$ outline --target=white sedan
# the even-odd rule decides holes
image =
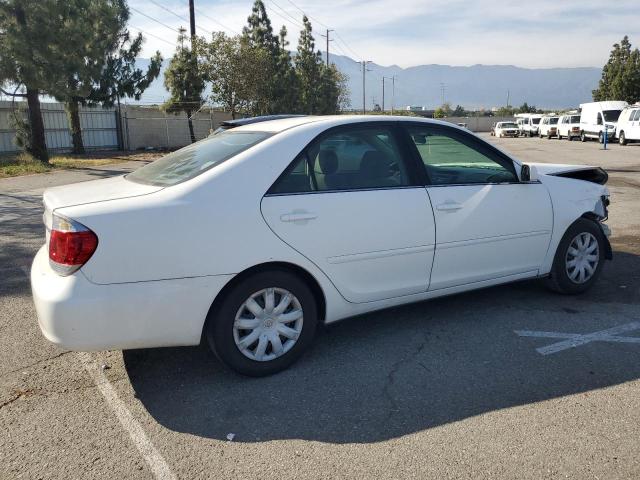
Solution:
[[[48,189],[44,195],[46,243],[36,255],[31,272],[31,284],[40,327],[48,340],[74,351],[208,344],[224,364],[246,375],[267,375],[285,368],[310,346],[319,325],[384,308],[518,280],[544,278],[554,290],[569,294],[583,292],[593,285],[612,250],[607,239],[607,174],[599,168],[558,165],[524,165],[465,129],[437,121],[399,117],[336,116],[291,118],[248,125],[222,132],[170,154],[125,176]]]

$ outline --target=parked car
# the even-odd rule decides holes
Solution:
[[[234,128],[187,146],[126,175],[47,189],[44,194],[45,245],[38,252],[31,267],[31,285],[40,328],[49,341],[71,350],[122,349],[207,344],[224,364],[245,375],[264,376],[286,368],[310,346],[319,324],[398,305],[524,279],[545,278],[550,287],[565,294],[583,293],[593,285],[611,252],[605,224],[608,203],[607,174],[600,168],[567,165],[523,164],[468,131],[442,121],[385,116],[293,117]]]
[[[579,105],[581,110],[581,128],[580,137],[583,142],[589,139],[598,139],[601,144],[604,141],[605,127],[608,140],[613,140],[615,137],[617,122],[622,110],[628,106],[627,102],[621,101],[605,101],[601,102],[592,102]]]
[[[616,134],[620,144],[624,146],[629,142],[640,141],[640,104],[635,104],[635,105],[627,107],[621,112],[617,125]]]
[[[517,121],[519,128],[519,132],[521,136],[527,136],[532,137],[538,134],[539,129],[539,125],[543,115],[537,114],[520,114],[521,116]]]
[[[542,138],[546,136],[549,140],[553,137],[557,136],[557,130],[559,118],[558,116],[544,116],[541,120],[539,126],[539,137]]]
[[[495,127],[495,136],[500,138],[507,137],[518,137],[518,125],[514,122],[498,122]]]
[[[564,138],[570,141],[574,138],[580,138],[580,114],[566,114],[561,116],[558,122],[558,127],[557,134],[559,139]]]

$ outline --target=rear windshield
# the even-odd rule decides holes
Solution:
[[[577,124],[580,123],[580,118],[582,118],[578,115],[571,117],[570,123],[575,124],[573,123]]]
[[[236,132],[232,131],[223,131],[167,155],[141,168],[126,176],[126,179],[139,183],[161,186],[171,186],[191,179],[257,144],[272,135],[266,132]]]
[[[554,125],[558,123],[559,118],[557,117],[551,117],[549,123],[552,125]]]
[[[617,122],[621,112],[621,110],[606,110],[602,112],[604,113],[605,121],[613,122]]]

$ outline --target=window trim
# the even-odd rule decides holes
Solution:
[[[480,139],[471,133],[461,131],[455,128],[439,124],[408,122],[403,121],[401,123],[405,136],[405,140],[413,151],[414,163],[418,164],[423,177],[423,186],[430,187],[465,186],[490,185],[502,185],[528,183],[532,182],[522,182],[514,164],[514,160],[504,153],[487,142]],[[430,132],[441,132],[468,147],[471,148],[510,171],[517,181],[499,182],[482,182],[447,184],[435,184],[431,182],[423,161],[418,149],[411,137],[408,129],[417,127],[423,127]]]
[[[306,144],[268,189],[264,196],[276,196],[349,192],[402,189],[424,187],[420,173],[423,168],[418,168],[415,162],[414,154],[403,135],[401,127],[397,121],[364,121],[335,126],[327,129],[315,136],[311,141]],[[273,192],[274,187],[295,168],[302,156],[306,157],[307,168],[313,168],[307,154],[310,148],[327,137],[337,134],[344,134],[354,130],[361,130],[366,128],[373,128],[388,129],[394,140],[398,149],[401,159],[405,164],[407,175],[407,184],[403,185],[387,187],[374,187],[352,188],[329,190],[315,190],[304,192],[291,192],[285,193]],[[311,177],[314,183],[318,182],[314,173]]]

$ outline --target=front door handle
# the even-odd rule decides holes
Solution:
[[[464,207],[462,206],[464,205],[454,202],[446,202],[436,206],[437,210],[444,211],[456,211]]]
[[[284,214],[279,217],[282,222],[304,222],[315,219],[317,218],[317,214],[309,212],[289,212],[291,213]]]

